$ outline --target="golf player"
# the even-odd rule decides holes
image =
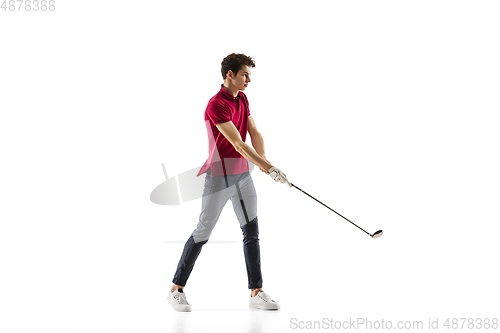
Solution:
[[[211,234],[227,201],[231,201],[243,235],[244,252],[250,293],[249,306],[256,309],[275,310],[280,308],[279,304],[263,291],[258,232],[257,203],[257,195],[249,170],[248,159],[275,181],[292,186],[283,172],[271,164],[265,157],[264,141],[250,113],[248,99],[243,92],[251,81],[251,68],[256,67],[253,59],[246,55],[233,53],[224,58],[221,64],[223,83],[218,93],[209,100],[204,116],[208,136],[209,156],[197,175],[205,174],[205,181],[202,199],[202,206],[198,224],[186,242],[173,279],[173,285],[166,298],[176,311],[192,311],[183,290],[204,244],[208,241]],[[253,149],[245,143],[247,131],[250,135]]]

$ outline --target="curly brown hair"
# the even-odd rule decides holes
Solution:
[[[243,54],[238,54],[232,53],[223,59],[221,66],[221,71],[224,80],[229,70],[230,70],[236,75],[242,67],[242,66],[246,65],[250,67],[255,67],[255,63],[252,57],[247,56]]]

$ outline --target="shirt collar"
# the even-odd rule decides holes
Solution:
[[[241,96],[238,90],[238,94],[236,98],[223,87],[223,84],[221,84],[221,87],[220,92],[226,99],[234,101],[240,98]]]

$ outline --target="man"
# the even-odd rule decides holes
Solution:
[[[177,267],[173,280],[173,285],[167,298],[174,309],[178,311],[191,311],[191,307],[187,300],[183,289],[192,270],[203,245],[207,242],[225,204],[230,198],[244,236],[244,251],[248,280],[248,287],[251,291],[249,304],[251,308],[271,310],[281,306],[262,290],[262,277],[260,263],[260,251],[258,235],[257,197],[247,160],[251,161],[274,180],[291,186],[285,174],[266,159],[263,138],[257,129],[249,110],[248,99],[243,92],[251,81],[251,68],[256,67],[253,59],[243,54],[233,54],[224,58],[221,64],[221,70],[224,81],[219,92],[209,100],[205,113],[205,120],[209,141],[209,157],[197,175],[206,173],[201,212],[198,225],[187,241]],[[253,149],[245,143],[247,130],[251,137]]]

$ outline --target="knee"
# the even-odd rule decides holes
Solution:
[[[207,243],[210,236],[211,235],[195,235],[195,232],[193,232],[188,240],[189,243],[195,246],[201,246]]]
[[[245,245],[252,243],[253,243],[259,240],[258,237],[259,232],[258,229],[258,223],[257,216],[255,219],[249,222],[242,227],[242,229],[244,237],[243,241]]]

